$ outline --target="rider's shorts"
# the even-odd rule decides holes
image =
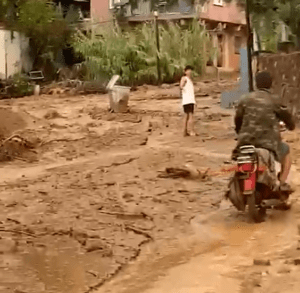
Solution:
[[[279,145],[279,158],[278,158],[280,162],[284,159],[284,157],[288,155],[290,153],[290,149],[289,145],[283,142],[282,141]]]

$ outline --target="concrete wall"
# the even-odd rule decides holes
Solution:
[[[281,96],[282,100],[285,104],[290,106],[291,110],[293,110],[294,114],[298,113],[300,109],[300,70],[299,72],[300,64],[300,52],[289,54],[279,54],[261,55],[259,58],[259,69],[269,71],[272,76],[273,80],[273,92]],[[287,89],[283,92],[284,87]],[[282,86],[285,84],[286,86]]]
[[[99,22],[104,23],[110,20],[111,20],[112,17],[109,5],[110,0],[91,0],[91,15],[93,22]]]
[[[1,79],[5,78],[7,74],[7,78],[11,76],[22,71],[22,69],[27,72],[31,70],[32,62],[29,53],[29,47],[28,40],[20,35],[19,33],[1,29],[0,32],[0,77]],[[6,71],[6,63],[7,65],[7,72]]]

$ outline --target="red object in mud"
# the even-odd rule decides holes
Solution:
[[[251,172],[251,173],[256,171],[255,168],[255,164],[251,163],[247,163],[243,164],[238,167],[239,171],[239,172],[246,173]]]
[[[246,179],[244,179],[244,192],[254,191],[256,187],[256,164],[250,163],[245,163],[238,166],[239,172],[244,173],[246,173],[250,176]]]
[[[249,178],[244,180],[244,191],[248,192],[249,191],[255,191],[256,185],[256,173],[251,173],[250,175],[249,173]]]

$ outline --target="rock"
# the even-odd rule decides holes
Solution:
[[[142,146],[147,145],[148,139],[147,135],[146,137],[142,138],[141,141],[140,145]]]
[[[13,239],[7,238],[2,238],[4,239],[0,239],[0,254],[8,253],[12,253],[17,251],[17,243]]]
[[[160,88],[165,89],[169,89],[172,87],[168,84],[162,84],[160,87]]]
[[[105,257],[109,257],[113,255],[112,251],[102,240],[96,239],[89,239],[86,244],[86,251],[89,252],[95,252],[93,251],[101,252],[102,256]]]
[[[126,192],[125,192],[123,196],[122,195],[123,199],[128,200],[135,198],[134,197],[134,195],[130,193]]]
[[[291,272],[291,269],[289,267],[283,266],[285,267],[281,267],[278,271],[277,273],[280,274],[287,274]]]
[[[61,116],[56,110],[49,110],[44,116],[44,118],[48,120],[58,118],[62,117]]]
[[[92,172],[88,172],[85,174],[85,178],[88,179],[92,178]]]
[[[115,181],[106,181],[108,182],[104,182],[103,185],[109,186],[113,186],[117,184],[116,183]]]
[[[198,169],[190,164],[186,164],[185,166],[187,171],[191,172],[190,173],[190,177],[193,178],[197,178],[199,177],[199,173]]]
[[[87,234],[85,232],[81,231],[72,231],[71,233],[72,237],[76,240],[82,245],[84,246],[86,244],[87,238]]]
[[[294,265],[300,265],[300,259],[294,259]]]
[[[300,224],[297,225],[298,229],[298,235],[300,235]]]
[[[254,259],[253,262],[254,265],[261,266],[270,266],[271,264],[270,260]]]

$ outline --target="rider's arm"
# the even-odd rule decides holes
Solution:
[[[277,116],[279,120],[283,121],[288,129],[289,130],[294,130],[295,128],[295,122],[293,116],[290,112],[287,107],[282,105],[278,105],[276,111]]]
[[[238,134],[241,128],[243,120],[244,109],[242,101],[241,100],[238,104],[236,111],[234,120],[235,124],[235,130],[237,134]]]

